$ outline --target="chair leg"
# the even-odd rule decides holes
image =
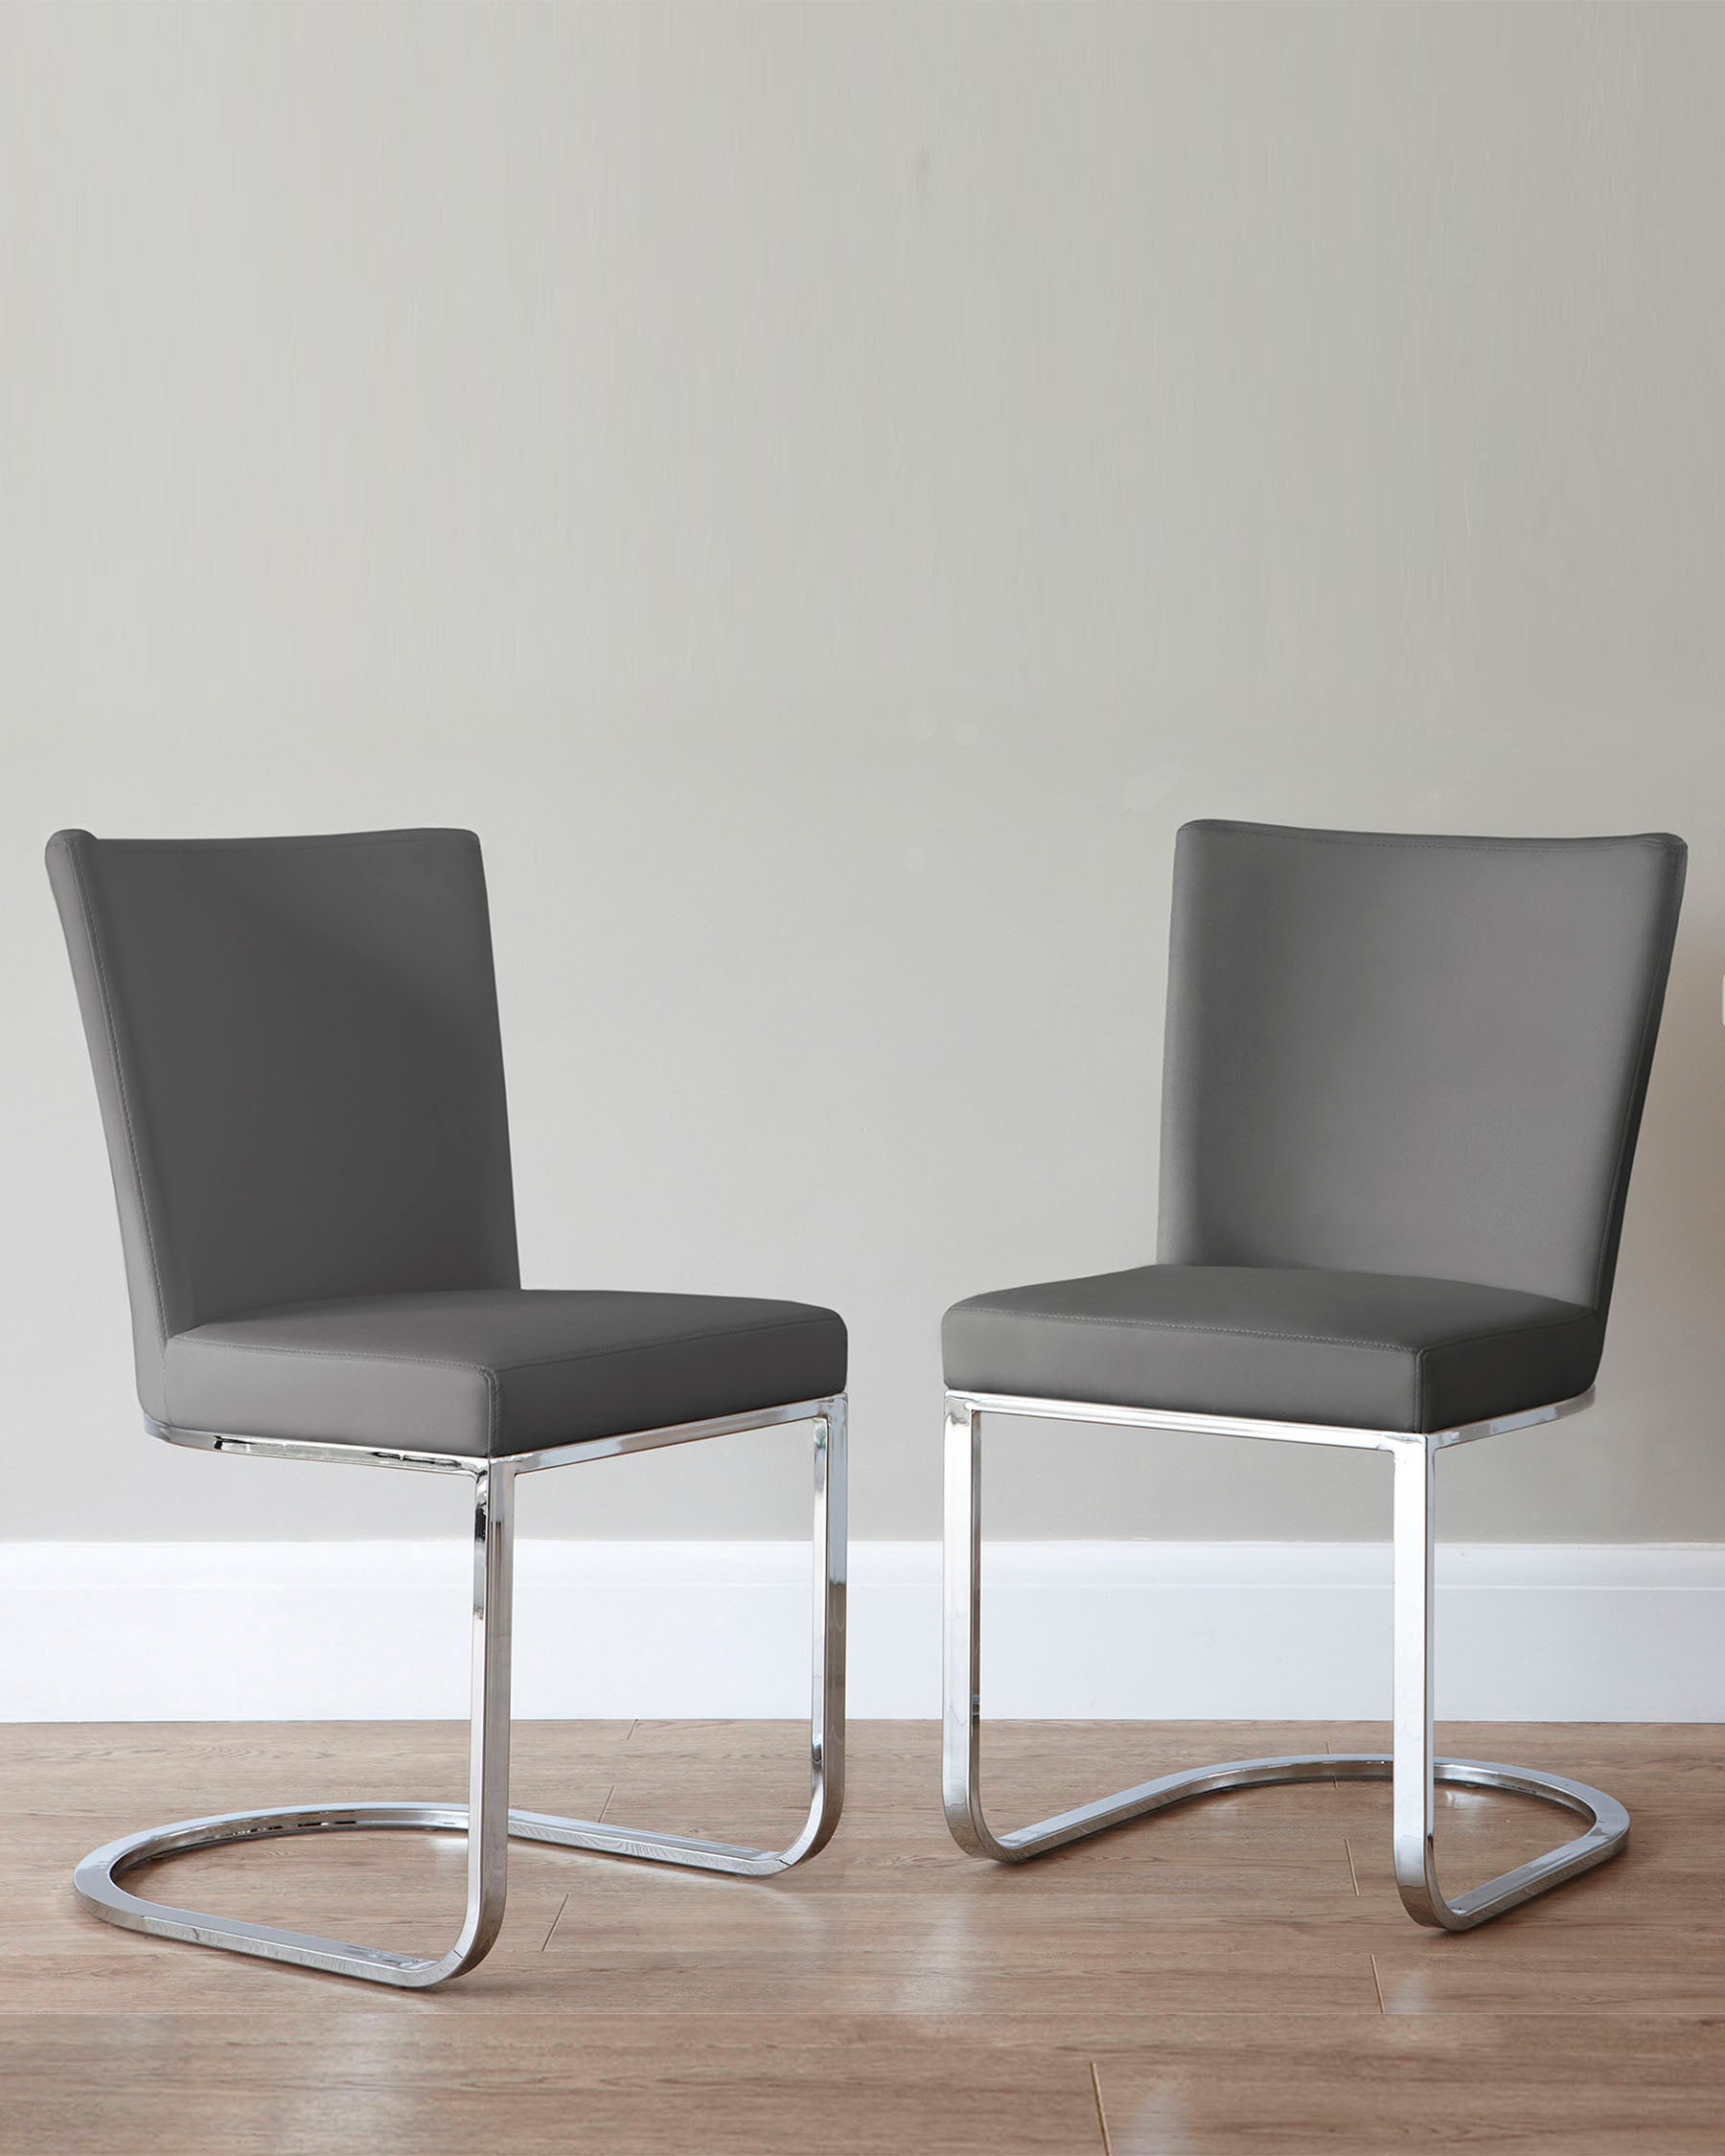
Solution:
[[[830,1840],[840,1819],[844,1789],[845,1643],[847,1578],[846,1399],[840,1394],[827,1402],[825,1414],[815,1418],[813,1665],[810,1751],[811,1802],[803,1826],[785,1849],[773,1850],[691,1839],[657,1831],[517,1811],[510,1814],[510,1832],[518,1838],[639,1859],[755,1877],[780,1873],[818,1851]]]
[[[493,1945],[502,1923],[506,1898],[515,1469],[506,1462],[479,1468],[474,1476],[472,1722],[469,1805],[364,1801],[342,1805],[301,1806],[213,1816],[131,1834],[91,1853],[78,1868],[73,1885],[80,1903],[108,1922],[141,1932],[402,1987],[426,1989],[476,1966]],[[137,1897],[117,1883],[126,1873],[162,1858],[223,1845],[283,1836],[369,1828],[468,1831],[467,1912],[454,1945],[441,1958],[417,1958],[199,1913]]]
[[[477,1965],[494,1941],[504,1915],[508,1839],[519,1839],[747,1876],[770,1876],[789,1869],[825,1846],[840,1821],[844,1784],[846,1568],[846,1399],[839,1394],[814,1419],[814,1661],[810,1751],[811,1801],[803,1826],[787,1847],[775,1850],[708,1842],[615,1824],[510,1810],[508,1803],[515,1467],[494,1462],[475,1472],[472,1745],[469,1805],[370,1801],[219,1815],[134,1833],[95,1851],[79,1866],[74,1884],[80,1901],[104,1920],[130,1929],[393,1985],[419,1988],[439,1984]],[[191,1850],[285,1835],[368,1828],[469,1830],[467,1912],[455,1944],[440,1959],[418,1959],[150,1902],[127,1892],[118,1881],[138,1867]]]
[[[1416,1922],[1450,1931],[1469,1930],[1619,1854],[1628,1839],[1629,1816],[1622,1804],[1602,1792],[1560,1777],[1482,1761],[1436,1759],[1434,1734],[1435,1502],[1437,1452],[1420,1438],[1411,1436],[1393,1446],[1393,1700],[1392,1833],[1394,1871],[1402,1902]],[[1450,1901],[1438,1882],[1434,1843],[1435,1788],[1438,1781],[1508,1790],[1547,1800],[1585,1817],[1590,1823],[1584,1833]]]
[[[1435,1759],[1431,1722],[1433,1451],[1421,1438],[1390,1438],[1394,1459],[1395,1718],[1392,1755],[1309,1755],[1228,1761],[1168,1775],[1015,1830],[998,1833],[986,1819],[979,1787],[980,1509],[980,1412],[966,1396],[948,1394],[946,1424],[943,1792],[948,1825],[961,1848],[1004,1863],[1019,1863],[1090,1835],[1201,1796],[1259,1785],[1346,1779],[1392,1779],[1396,1880],[1408,1911],[1422,1922],[1455,1930],[1468,1929],[1614,1855],[1625,1845],[1629,1822],[1622,1804],[1597,1789],[1557,1776],[1488,1762]],[[1583,1815],[1590,1824],[1582,1836],[1451,1903],[1438,1889],[1432,1857],[1433,1784],[1439,1782],[1506,1790],[1542,1799]]]

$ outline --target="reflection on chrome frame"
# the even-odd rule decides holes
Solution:
[[[498,1937],[505,1907],[508,1840],[514,1838],[721,1872],[763,1878],[783,1871],[824,1847],[838,1824],[843,1797],[846,1556],[846,1397],[841,1395],[487,1461],[448,1455],[231,1436],[150,1424],[167,1441],[217,1451],[469,1475],[474,1483],[471,1770],[468,1804],[363,1801],[216,1815],[134,1833],[97,1849],[79,1866],[74,1884],[80,1902],[106,1921],[137,1931],[402,1987],[435,1986],[477,1965]],[[810,1807],[803,1828],[784,1849],[767,1850],[508,1808],[514,1483],[520,1474],[788,1423],[813,1423],[815,1574]],[[135,1896],[118,1882],[139,1868],[187,1851],[280,1836],[374,1828],[465,1832],[468,1846],[467,1911],[455,1943],[438,1959],[421,1959],[196,1912]]]
[[[1098,1831],[1204,1795],[1264,1784],[1342,1779],[1391,1779],[1394,1874],[1405,1908],[1420,1923],[1452,1931],[1468,1930],[1616,1855],[1626,1845],[1630,1818],[1621,1803],[1600,1791],[1555,1775],[1483,1761],[1435,1758],[1433,1727],[1433,1597],[1436,1456],[1450,1446],[1552,1422],[1592,1405],[1592,1390],[1571,1400],[1430,1434],[1410,1434],[979,1393],[948,1392],[946,1405],[945,1632],[943,1712],[943,1795],[948,1826],[963,1849],[1004,1863],[1018,1863]],[[980,1557],[981,1418],[984,1412],[1388,1452],[1393,1461],[1393,1748],[1391,1755],[1307,1755],[1230,1761],[1171,1774],[1015,1830],[997,1833],[984,1815],[979,1785]],[[1438,1782],[1505,1790],[1547,1800],[1588,1820],[1583,1834],[1453,1900],[1438,1887],[1434,1853],[1434,1788]]]

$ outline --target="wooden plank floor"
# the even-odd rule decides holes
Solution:
[[[1455,1726],[1445,1746],[1593,1778],[1627,1802],[1636,1825],[1624,1858],[1474,1935],[1432,1936],[1402,1915],[1390,1874],[1388,1788],[1335,1782],[1218,1796],[1010,1871],[964,1857],[945,1834],[933,1725],[855,1724],[849,1797],[837,1841],[806,1869],[770,1883],[729,1880],[513,1845],[510,1912],[500,1942],[478,1972],[435,1994],[396,1993],[115,1931],[77,1911],[68,1879],[77,1858],[123,1830],[209,1811],[309,1800],[458,1795],[466,1732],[448,1725],[31,1726],[0,1730],[0,1789],[10,1840],[0,1928],[0,2151],[41,2156],[409,2156],[592,2149],[644,2156],[775,2156],[782,2151],[1190,2156],[1322,2149],[1333,2156],[1412,2149],[1669,2156],[1725,2148],[1725,1731],[1702,1727]],[[786,1724],[519,1724],[513,1795],[518,1804],[732,1839],[784,1837],[800,1810],[801,1733]],[[376,1834],[199,1853],[159,1869],[157,1892],[201,1907],[425,1953],[448,1944],[461,1901],[460,1838]],[[1384,1749],[1389,1732],[1354,1725],[1008,1725],[988,1734],[990,1812],[1006,1824],[1203,1759],[1301,1750]],[[1442,1799],[1438,1839],[1447,1879],[1465,1885],[1563,1838],[1564,1816],[1519,1799],[1461,1792]]]

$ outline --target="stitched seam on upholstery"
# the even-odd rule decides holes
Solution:
[[[1416,1369],[1414,1410],[1416,1422],[1423,1428],[1428,1386],[1428,1360],[1431,1356],[1506,1335],[1495,1329],[1428,1343],[1415,1351]],[[1574,1316],[1544,1320],[1537,1324],[1513,1328],[1517,1335],[1536,1334],[1565,1326],[1584,1325],[1595,1320],[1595,1312],[1580,1312]]]
[[[137,1203],[149,1255],[159,1339],[164,1355],[168,1339],[165,1301],[158,1258],[148,1205],[128,1090],[120,1051],[103,947],[84,886],[84,865],[77,840],[68,840],[68,850],[72,857],[74,885],[92,956],[106,1040],[114,1070],[125,1135],[136,1189]]]
[[[227,1340],[196,1339],[191,1334],[175,1335],[171,1344],[183,1344],[199,1350],[216,1349],[254,1353],[258,1352],[362,1363],[394,1363],[458,1370],[491,1379],[496,1374],[596,1358],[621,1353],[641,1352],[710,1339],[806,1326],[822,1321],[816,1319],[785,1319],[770,1326],[734,1325],[672,1336],[659,1340],[632,1342],[495,1365],[381,1350],[367,1351]]]
[[[1296,839],[1309,844],[1398,850],[1416,847],[1438,850],[1521,852],[1531,846],[1538,848],[1633,843],[1647,845],[1671,856],[1687,849],[1654,834],[1611,835],[1598,838],[1506,839],[1493,840],[1437,835],[1360,835],[1308,831],[1294,827],[1222,822],[1214,828],[1238,832],[1251,832]]]
[[[1538,1332],[1563,1325],[1586,1322],[1594,1314],[1583,1312],[1525,1326],[1490,1328],[1416,1346],[1408,1343],[1306,1333],[1286,1333],[1254,1328],[1232,1327],[1180,1320],[1024,1311],[1002,1305],[971,1305],[977,1313],[1051,1323],[1080,1323],[1138,1329],[1185,1332],[1212,1336],[1252,1338],[1409,1354],[1418,1357],[1510,1333]]]
[[[1470,1333],[1448,1337],[1424,1343],[1415,1352],[1422,1355],[1472,1344],[1496,1338],[1543,1332],[1563,1326],[1592,1322],[1597,1313],[1577,1307],[1574,1314],[1520,1325],[1488,1327]]]
[[[740,1324],[709,1328],[649,1342],[626,1342],[493,1365],[502,1374],[613,1355],[646,1351],[707,1340],[806,1327],[824,1322],[820,1317],[780,1319],[769,1324]]]
[[[190,1335],[176,1335],[168,1344],[183,1344],[201,1350],[219,1349],[365,1364],[385,1363],[443,1368],[479,1377],[485,1382],[488,1401],[487,1421],[487,1457],[494,1454],[499,1423],[499,1391],[494,1371],[485,1365],[461,1363],[448,1359],[411,1356],[388,1352],[362,1353],[352,1351],[290,1346],[283,1344],[212,1340],[196,1341]]]
[[[486,1365],[448,1359],[408,1355],[391,1351],[358,1351],[225,1340],[198,1340],[192,1334],[173,1335],[168,1345],[183,1345],[201,1351],[216,1349],[235,1352],[263,1353],[361,1363],[391,1363],[452,1369],[478,1376],[487,1375]]]
[[[680,1335],[659,1341],[630,1343],[496,1366],[383,1351],[365,1352],[232,1341],[194,1341],[189,1335],[174,1335],[174,1342],[198,1349],[218,1349],[364,1364],[385,1363],[449,1369],[483,1378],[488,1395],[487,1455],[495,1456],[500,1431],[501,1398],[500,1375],[504,1371],[538,1368],[622,1353],[646,1351],[704,1340],[804,1327],[823,1321],[819,1318],[785,1319],[770,1326],[733,1325]]]
[[[1323,1344],[1344,1347],[1357,1347],[1406,1354],[1410,1351],[1404,1343],[1352,1339],[1305,1333],[1289,1334],[1252,1328],[1221,1326],[1169,1319],[1151,1319],[1093,1315],[1027,1312],[1007,1306],[970,1305],[977,1314],[998,1315],[1040,1322],[1102,1325],[1139,1330],[1158,1330],[1283,1341],[1293,1343]]]
[[[1610,1186],[1608,1213],[1595,1272],[1593,1298],[1596,1313],[1599,1302],[1608,1250],[1612,1245],[1611,1210],[1618,1210],[1621,1224],[1620,1199],[1627,1203],[1623,1180],[1638,1089],[1644,1101],[1645,1079],[1650,1073],[1656,1003],[1662,997],[1669,965],[1669,950],[1664,973],[1656,972],[1648,991],[1639,1044],[1638,1065],[1644,1073],[1641,1089],[1632,1084],[1625,1103]],[[1679,890],[1669,894],[1662,910],[1662,926],[1668,929],[1668,944],[1673,944],[1683,893]]]
[[[406,844],[431,837],[454,839],[477,849],[479,842],[475,834],[457,827],[418,827],[371,833],[289,835],[242,838],[169,839],[108,839],[101,842],[120,849],[165,852],[273,851],[315,847]]]

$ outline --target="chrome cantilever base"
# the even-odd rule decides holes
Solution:
[[[1436,1458],[1448,1446],[1552,1422],[1591,1405],[1592,1391],[1566,1402],[1427,1435],[1374,1432],[973,1393],[947,1394],[943,1774],[946,1821],[960,1847],[1003,1863],[1019,1863],[1081,1838],[1206,1795],[1268,1784],[1341,1779],[1391,1779],[1394,1871],[1403,1905],[1422,1924],[1452,1931],[1468,1930],[1617,1855],[1628,1841],[1629,1816],[1618,1800],[1586,1784],[1531,1769],[1435,1756],[1432,1707]],[[980,1418],[983,1411],[1387,1451],[1394,1467],[1394,1748],[1391,1755],[1305,1755],[1227,1762],[1172,1774],[1012,1831],[996,1833],[984,1815],[979,1787],[980,1559]],[[1545,1800],[1587,1820],[1584,1833],[1453,1900],[1438,1886],[1434,1852],[1435,1788],[1438,1783],[1495,1789]]]
[[[745,1876],[770,1877],[824,1847],[838,1824],[843,1798],[846,1561],[846,1399],[839,1396],[490,1462],[443,1456],[233,1437],[150,1425],[163,1438],[206,1449],[469,1474],[474,1480],[472,1711],[469,1803],[363,1801],[231,1813],[144,1830],[99,1847],[79,1866],[73,1882],[79,1900],[101,1918],[124,1928],[401,1987],[428,1988],[473,1968],[490,1950],[503,1922],[509,1838]],[[794,1421],[814,1423],[815,1570],[810,1808],[803,1828],[784,1849],[772,1851],[508,1808],[514,1480],[521,1473]],[[190,1851],[283,1836],[367,1829],[464,1832],[468,1846],[468,1899],[455,1943],[442,1957],[419,1958],[204,1914],[142,1898],[119,1882],[143,1866]]]

